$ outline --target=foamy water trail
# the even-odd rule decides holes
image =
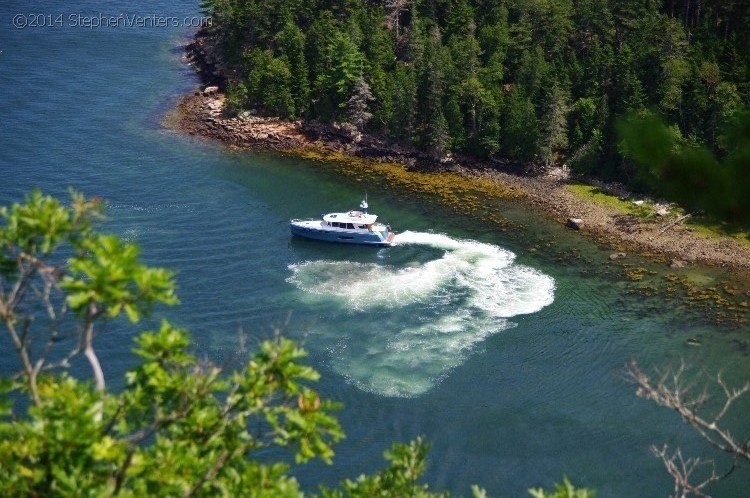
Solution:
[[[289,266],[292,273],[288,280],[315,302],[338,303],[344,315],[332,318],[339,321],[321,329],[321,335],[335,340],[337,346],[330,348],[333,367],[359,388],[387,396],[415,396],[427,391],[452,369],[463,363],[475,346],[488,337],[514,326],[509,317],[537,312],[554,300],[554,279],[534,269],[514,263],[515,254],[494,245],[468,240],[455,239],[445,235],[407,231],[397,235],[395,251],[401,246],[423,246],[443,251],[442,256],[427,262],[400,266],[342,261],[310,261]]]

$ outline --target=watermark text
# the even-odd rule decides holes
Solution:
[[[119,29],[126,28],[175,28],[208,27],[212,25],[212,17],[200,16],[188,16],[184,17],[153,14],[149,15],[121,13],[112,15],[101,13],[94,14],[72,13],[38,13],[31,12],[15,14],[11,22],[16,29],[53,28],[79,28],[88,29],[115,28]]]

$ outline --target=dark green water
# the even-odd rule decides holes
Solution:
[[[676,416],[636,397],[622,377],[623,365],[633,356],[646,366],[684,360],[710,372],[723,370],[730,381],[749,378],[748,325],[718,327],[707,315],[678,300],[632,294],[635,284],[619,276],[623,269],[607,260],[610,250],[510,205],[504,215],[524,228],[507,231],[456,215],[382,185],[369,186],[371,209],[398,231],[409,231],[399,246],[388,249],[334,246],[289,238],[287,219],[352,208],[361,199],[362,187],[337,177],[333,168],[277,156],[234,153],[166,131],[159,123],[178,97],[197,83],[179,48],[190,31],[174,28],[13,28],[11,20],[16,13],[117,14],[124,10],[114,2],[84,2],[75,8],[44,1],[32,9],[17,1],[0,7],[0,203],[14,202],[35,186],[63,196],[68,186],[108,199],[110,220],[106,228],[142,245],[147,262],[177,269],[182,306],[163,313],[193,331],[198,352],[219,359],[234,357],[240,325],[254,337],[268,337],[275,326],[306,342],[312,364],[322,372],[321,392],[345,404],[340,417],[349,438],[338,446],[335,465],[311,464],[295,471],[306,487],[376,470],[389,443],[423,434],[434,444],[426,479],[433,485],[466,494],[471,483],[483,484],[493,496],[523,496],[530,485],[549,485],[567,473],[575,482],[598,489],[600,496],[666,496],[672,483],[648,449],[652,443],[678,445],[688,454],[714,455]],[[132,329],[114,322],[98,340],[108,378],[117,380],[131,363]],[[193,2],[133,2],[126,12],[184,17],[197,14]],[[713,491],[716,496],[746,496],[750,473],[744,468]],[[708,270],[691,270],[685,274],[695,281],[716,282],[733,277]],[[659,270],[647,279],[663,283],[661,268],[629,256],[626,263]],[[16,367],[9,344],[3,337],[3,373]],[[746,411],[738,410],[728,422],[747,434]],[[699,338],[701,347],[687,345],[687,338]]]

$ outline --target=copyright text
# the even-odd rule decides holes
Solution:
[[[44,13],[20,13],[13,16],[12,23],[16,29],[45,28],[81,28],[88,29],[111,28],[173,28],[210,27],[212,23],[212,18],[203,16],[189,16],[185,17],[157,15],[158,14],[144,15],[123,13],[112,15],[102,13],[94,14],[73,13],[69,14],[58,13],[54,14]]]

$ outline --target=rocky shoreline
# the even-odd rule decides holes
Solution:
[[[585,235],[591,236],[613,248],[612,260],[619,258],[627,251],[635,251],[658,259],[675,268],[698,263],[735,269],[750,270],[750,246],[728,236],[706,235],[685,224],[675,212],[662,204],[648,203],[642,208],[654,210],[653,216],[642,216],[630,213],[617,206],[606,205],[576,194],[570,187],[567,171],[562,168],[555,168],[542,174],[525,172],[522,164],[481,162],[468,158],[444,157],[438,160],[414,148],[392,144],[381,138],[361,134],[344,125],[325,125],[313,122],[289,121],[271,117],[260,117],[249,111],[232,118],[223,112],[224,97],[220,92],[221,85],[231,76],[214,55],[204,36],[200,34],[186,48],[186,57],[199,74],[205,86],[180,100],[177,111],[167,121],[167,126],[192,135],[215,140],[235,149],[274,151],[299,155],[310,153],[322,158],[347,156],[372,161],[400,164],[408,170],[457,173],[471,181],[496,184],[499,192],[511,192],[522,202]],[[611,185],[597,185],[600,190],[626,198],[628,194]]]

